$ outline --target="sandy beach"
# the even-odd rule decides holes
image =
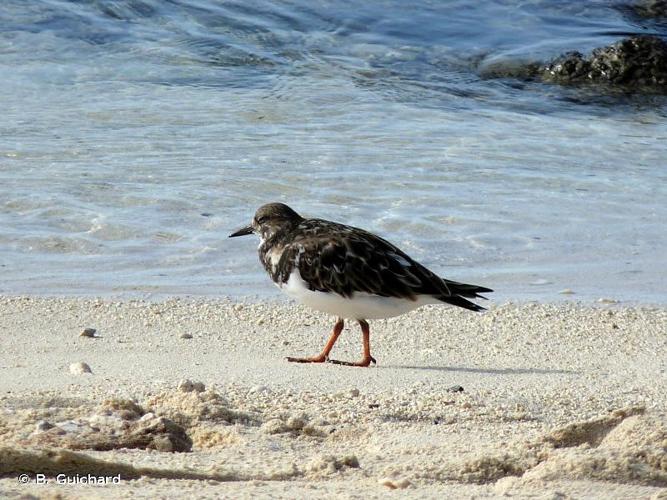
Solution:
[[[167,498],[175,495],[196,498],[290,497],[295,498],[496,498],[506,495],[521,498],[667,498],[667,308],[597,304],[503,304],[481,314],[446,308],[427,307],[401,317],[371,323],[371,346],[378,365],[367,369],[331,365],[302,365],[285,362],[287,355],[314,355],[321,350],[333,323],[330,318],[287,303],[244,304],[212,299],[173,299],[156,302],[58,298],[2,297],[0,309],[0,497],[9,498]],[[349,325],[332,353],[338,359],[357,360],[361,347],[358,326]],[[58,484],[87,474],[120,478],[119,484]],[[92,336],[80,336],[85,327],[97,330]],[[35,484],[40,473],[48,484]]]

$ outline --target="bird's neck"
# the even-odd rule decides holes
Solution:
[[[274,282],[277,281],[279,262],[285,249],[285,245],[281,238],[278,238],[274,236],[274,237],[268,240],[262,239],[258,248],[258,252],[260,260],[264,268],[269,274]]]

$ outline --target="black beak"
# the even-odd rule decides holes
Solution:
[[[229,235],[230,238],[233,237],[248,235],[252,234],[254,231],[252,226],[247,226],[240,229]]]

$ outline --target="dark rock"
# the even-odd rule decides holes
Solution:
[[[45,420],[41,420],[36,423],[36,431],[39,432],[43,432],[48,430],[54,428],[54,425],[49,422]]]
[[[448,388],[447,391],[448,392],[455,393],[464,392],[464,388],[460,385],[455,385],[453,386]]]
[[[667,0],[643,0],[629,7],[635,15],[644,18],[667,18]]]
[[[584,55],[579,52],[573,51],[564,54],[555,59],[542,69],[542,79],[549,81],[555,81],[561,83],[561,80],[577,81],[587,79],[591,68],[590,62],[584,59]]]
[[[590,83],[600,83],[631,88],[652,87],[667,91],[667,42],[655,36],[634,36],[615,43],[609,46],[595,49],[587,59],[580,52],[569,52],[557,58],[542,68],[540,75],[543,81],[565,84]]]
[[[80,336],[85,337],[94,338],[96,335],[96,329],[94,328],[85,328],[80,334]]]
[[[497,60],[493,61],[484,61],[478,68],[481,77],[486,79],[501,78],[511,78],[528,81],[538,79],[542,69],[542,64],[538,62],[531,62],[511,60]]]

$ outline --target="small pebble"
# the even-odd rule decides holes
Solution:
[[[85,337],[94,338],[96,333],[96,329],[94,328],[85,328],[80,334],[81,337]]]
[[[80,375],[78,374],[92,373],[92,371],[90,367],[87,363],[83,362],[76,362],[78,363],[73,363],[69,365],[69,369],[70,373]]]
[[[253,386],[249,391],[250,394],[263,393],[271,392],[269,391],[271,390],[267,387],[262,385],[256,385],[258,386]]]
[[[341,399],[345,399],[350,395],[345,391],[341,391],[343,390],[339,391],[335,392],[337,393],[332,394],[332,398],[340,400]]]
[[[180,338],[185,339],[191,339],[193,338],[192,334],[187,333],[183,333],[180,337]]]
[[[387,487],[391,489],[403,489],[407,488],[411,484],[409,480],[405,479],[400,479],[396,480],[389,478],[383,478],[379,480],[380,484]]]
[[[407,479],[403,478],[396,481],[395,480],[395,485],[400,489],[404,489],[410,486],[411,484],[411,482]]]
[[[58,434],[72,433],[80,431],[86,424],[78,422],[71,420],[66,421],[58,423],[54,426],[58,428]]]
[[[610,298],[600,298],[596,301],[599,303],[608,304],[615,304],[619,302],[618,300]]]
[[[575,293],[572,289],[568,288],[563,289],[558,292],[560,294],[570,295]]]
[[[49,422],[45,420],[41,420],[36,423],[36,431],[41,432],[54,428],[54,425]]]
[[[194,382],[188,379],[180,381],[178,386],[178,390],[182,392],[204,392],[206,386],[201,382]]]
[[[464,388],[460,385],[456,385],[449,387],[447,390],[447,392],[454,393],[464,392]]]

